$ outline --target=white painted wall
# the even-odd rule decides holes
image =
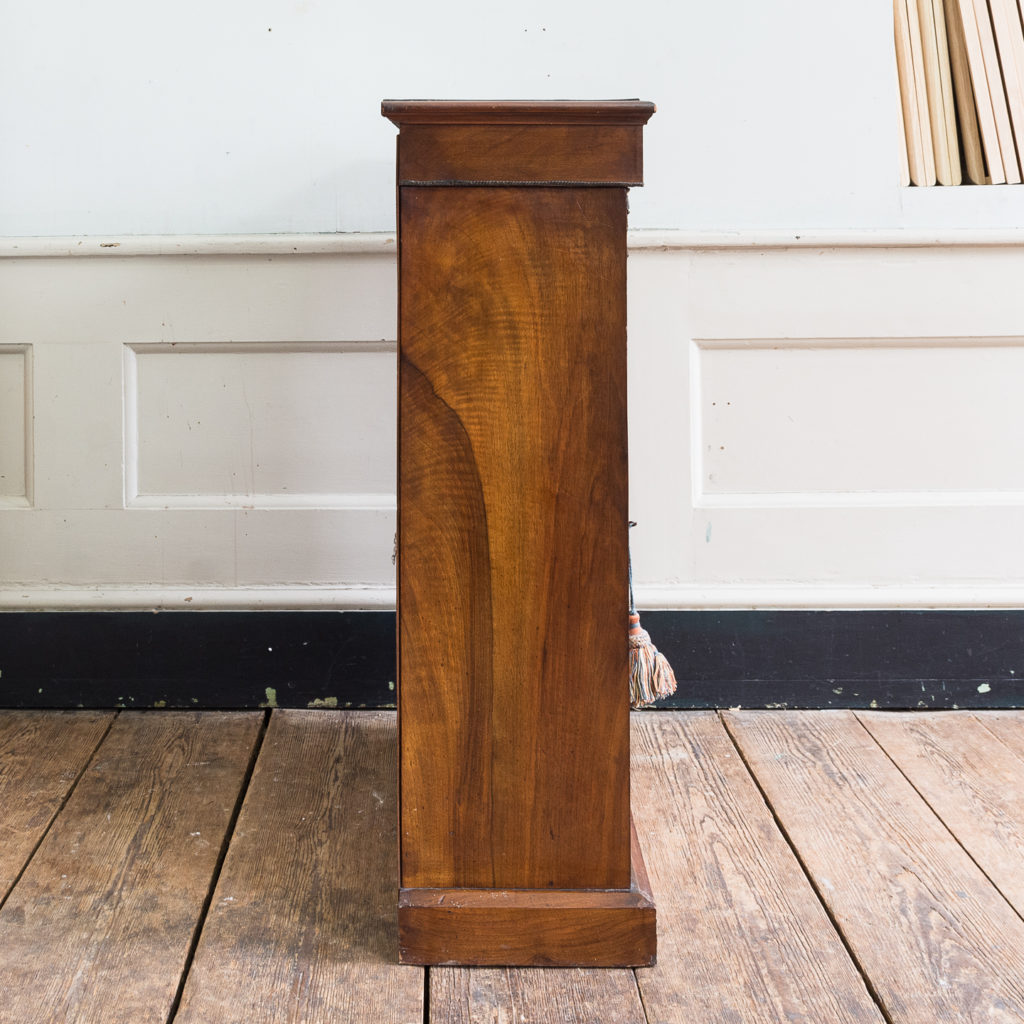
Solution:
[[[376,231],[393,229],[393,127],[378,115],[383,97],[642,97],[660,106],[646,133],[647,186],[632,197],[632,226],[639,228],[860,228],[1024,226],[1024,193],[1017,187],[900,190],[896,183],[897,100],[889,0],[843,4],[818,0],[737,0],[713,5],[657,0],[632,8],[605,0],[528,0],[508,6],[456,0],[378,4],[323,0],[186,0],[164,5],[124,0],[11,0],[0,23],[0,236]]]
[[[901,189],[896,184],[896,90],[889,0],[842,5],[811,0],[694,5],[658,1],[632,11],[608,2],[355,4],[324,0],[184,0],[170,7],[111,0],[14,0],[0,23],[0,607],[388,607],[393,603],[394,459],[394,128],[378,114],[382,97],[644,97],[660,106],[645,132],[646,186],[631,193],[633,229],[630,246],[631,509],[638,596],[645,607],[1024,606],[1024,429],[1015,395],[1024,367],[1024,190],[1019,186]]]

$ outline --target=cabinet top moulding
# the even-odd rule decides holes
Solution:
[[[441,100],[391,100],[382,101],[382,114],[397,125],[428,124],[499,124],[503,125],[524,124],[540,125],[561,124],[644,125],[655,112],[655,104],[635,99],[605,100],[510,100],[506,101],[482,100],[463,101]]]
[[[655,111],[654,104],[637,100],[591,101],[488,101],[384,100],[381,113],[399,127],[398,182],[400,186],[508,186],[629,186],[642,184],[642,128]]]

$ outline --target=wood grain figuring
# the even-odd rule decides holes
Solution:
[[[401,889],[398,899],[398,957],[403,964],[457,964],[493,967],[650,967],[657,955],[657,921],[646,868],[636,829],[631,827],[632,884],[628,890],[552,889]]]
[[[883,1019],[716,715],[711,712],[655,713],[633,715],[633,806],[659,906],[660,946],[658,966],[636,972],[644,1002],[651,1021],[700,1021],[709,1024],[810,1021],[881,1023]]]
[[[0,913],[0,972],[6,997],[0,1001],[0,1020],[6,1024],[51,1024],[55,1021],[73,1021],[77,1024],[163,1024],[167,1019],[263,718],[259,713],[160,713],[123,713],[115,723]]]
[[[401,889],[399,903],[399,955],[402,963],[558,967],[584,966],[603,967],[649,966],[655,962],[657,947],[656,914],[638,838],[632,831],[632,884],[629,890]]]
[[[937,1021],[1024,1021],[1024,923],[998,893],[851,712],[817,712],[738,712],[725,714],[726,722],[860,965],[893,1024],[933,1024]]]
[[[113,713],[83,712],[5,711],[0,713],[0,892],[0,906],[47,829],[114,717]]]
[[[597,126],[572,124],[543,126],[521,125],[506,126],[480,125],[414,125],[402,129],[398,152],[398,176],[401,184],[449,182],[519,182],[642,185],[642,128],[628,125]]]
[[[486,1022],[552,1024],[648,1024],[633,972],[628,970],[545,969],[541,970],[475,968],[467,969],[438,967],[430,971],[430,1024],[482,1024]]]
[[[860,720],[987,875],[1020,914],[1024,915],[1024,794],[1019,785],[1024,762],[992,734],[976,716],[937,712],[906,715],[858,713]],[[1024,726],[1024,714],[1016,715],[1017,730]]]
[[[487,906],[467,905],[457,900],[450,906],[428,907],[399,903],[400,960],[408,964],[461,964],[485,966],[581,966],[598,967],[650,965],[655,959],[655,910],[649,900],[628,902],[625,906],[604,907],[600,897],[595,897],[591,907],[558,906],[556,892],[547,900],[501,906],[503,891],[493,890]]]
[[[630,883],[627,692],[624,605],[627,505],[625,391],[625,193],[624,189],[417,188],[401,188],[399,696],[402,735],[401,876],[404,887],[592,888],[627,889]]]
[[[176,1024],[224,1024],[245,1021],[377,1021],[393,1024],[420,1021],[423,1011],[423,971],[397,965],[395,941],[396,815],[396,731],[394,715],[384,712],[280,711],[272,717],[183,994]]]

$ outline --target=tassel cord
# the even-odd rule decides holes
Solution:
[[[631,563],[631,550],[629,545],[627,544],[628,579],[629,589],[629,614],[633,616],[636,612]],[[635,521],[628,521],[628,527],[631,528],[637,525]]]

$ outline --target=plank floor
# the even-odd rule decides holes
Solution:
[[[389,711],[278,711],[268,712],[0,712],[0,1024],[171,1024],[319,1024],[373,1021],[389,1024],[936,1024],[940,1022],[1024,1022],[1024,711],[891,713],[846,711],[654,712],[633,715],[632,808],[659,907],[659,962],[642,970],[416,968],[396,964],[396,721]]]

